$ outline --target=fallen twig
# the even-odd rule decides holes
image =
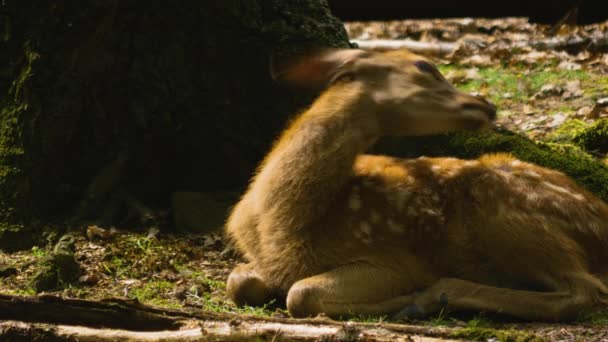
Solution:
[[[326,318],[306,319],[249,316],[230,313],[218,313],[184,309],[166,309],[141,304],[136,301],[123,299],[115,299],[104,301],[94,301],[62,298],[50,296],[30,297],[0,295],[0,319],[5,321],[0,324],[0,340],[14,340],[16,335],[26,341],[35,336],[45,336],[60,341],[89,341],[93,342],[118,341],[148,342],[153,341],[215,341],[219,340],[242,341],[258,340],[275,341],[345,340],[386,341],[416,341],[427,342],[448,340],[455,330],[446,328],[393,324],[377,324],[334,321]]]
[[[509,42],[514,48],[530,48],[541,51],[553,50],[562,51],[563,50],[574,53],[586,50],[594,52],[604,52],[608,51],[608,31],[602,35],[598,33],[592,37],[586,37],[575,35],[553,37],[545,39],[530,40]],[[352,40],[360,49],[382,51],[400,49],[408,49],[416,53],[437,56],[446,56],[458,49],[459,43],[447,42],[424,42],[409,40],[373,39],[371,40]],[[482,49],[491,49],[493,45],[505,43],[502,39],[498,41],[488,44]]]

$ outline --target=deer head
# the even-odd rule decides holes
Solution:
[[[373,116],[380,130],[380,135],[426,135],[444,133],[449,131],[478,129],[490,127],[496,116],[496,109],[494,105],[482,98],[462,92],[453,87],[441,74],[434,64],[425,58],[407,51],[373,52],[352,49],[346,50],[335,50],[331,49],[313,53],[293,60],[281,67],[273,67],[272,74],[275,79],[310,88],[324,88],[326,93],[335,93],[341,96],[356,96],[358,107],[353,111]]]

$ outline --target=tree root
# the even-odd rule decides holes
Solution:
[[[152,341],[216,341],[220,340],[241,341],[417,341],[425,342],[440,341],[449,341],[454,332],[450,329],[443,328],[381,323],[377,324],[334,321],[326,318],[306,319],[297,319],[240,315],[229,313],[217,313],[185,309],[181,310],[159,308],[141,304],[136,301],[124,299],[114,299],[102,301],[93,301],[73,299],[66,299],[50,296],[28,297],[0,295],[0,319],[5,321],[0,324],[0,341],[88,341],[92,342],[121,341],[147,342]]]

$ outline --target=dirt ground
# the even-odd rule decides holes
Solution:
[[[498,105],[498,124],[535,139],[558,142],[566,126],[573,124],[587,126],[601,118],[608,117],[608,22],[584,27],[551,27],[528,24],[525,19],[509,18],[497,20],[429,20],[363,23],[346,23],[351,39],[366,41],[378,39],[412,39],[424,42],[449,42],[454,44],[453,52],[435,58],[443,74],[459,88],[486,96]],[[95,299],[119,296],[135,298],[144,303],[175,308],[189,307],[218,312],[231,312],[254,315],[287,317],[286,311],[276,302],[261,308],[237,308],[225,297],[225,282],[230,271],[240,260],[228,249],[219,229],[214,233],[199,235],[177,235],[147,227],[100,227],[84,225],[74,232],[76,239],[76,259],[82,268],[79,280],[48,292],[65,297]],[[533,340],[562,341],[608,341],[608,309],[581,314],[579,321],[572,324],[523,323],[482,315],[462,318],[447,312],[424,321],[408,322],[426,326],[443,326],[453,329],[455,337],[488,341],[529,341]],[[0,253],[0,293],[30,295],[36,294],[30,282],[42,260],[52,251],[52,243],[13,253]],[[350,317],[354,321],[375,322],[389,321],[387,317]],[[598,152],[597,158],[606,160],[606,156]]]

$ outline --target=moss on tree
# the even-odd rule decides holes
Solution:
[[[608,165],[596,159],[575,145],[565,144],[535,142],[522,136],[503,130],[476,132],[462,132],[446,135],[426,137],[406,138],[391,138],[381,141],[375,148],[375,152],[384,153],[405,157],[416,157],[421,155],[432,156],[454,156],[464,158],[475,158],[485,153],[508,152],[525,161],[561,171],[575,179],[577,183],[592,192],[605,201],[608,201]]]
[[[596,121],[593,125],[578,132],[573,138],[572,141],[586,150],[598,152],[603,153],[608,153],[608,119],[601,119]]]

